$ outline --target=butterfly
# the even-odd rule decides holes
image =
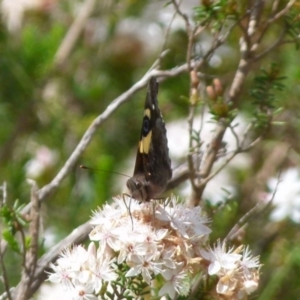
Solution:
[[[133,198],[142,202],[147,202],[158,197],[165,189],[168,182],[172,176],[171,161],[169,157],[169,151],[165,125],[158,104],[157,96],[158,92],[158,84],[155,77],[151,77],[149,81],[146,99],[145,101],[144,114],[135,165],[133,176],[127,181],[127,186]]]

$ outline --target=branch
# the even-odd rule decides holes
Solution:
[[[209,158],[204,162],[204,173],[208,175],[211,169],[214,162],[222,141],[224,135],[226,130],[226,126],[221,125],[222,121],[220,121],[217,129],[218,135],[215,135],[215,139],[211,141],[210,146],[208,150],[208,156],[205,158]],[[193,189],[193,194],[186,205],[193,207],[198,205],[201,199],[202,194],[205,187],[201,183],[195,181],[199,178],[196,175],[194,164],[191,153],[188,156],[189,173],[190,179]],[[230,33],[236,25],[236,24],[230,27],[226,34],[222,38],[216,37],[211,47],[204,56],[202,62],[203,62],[226,40]],[[195,104],[191,103],[190,108],[188,119],[189,133],[190,137],[189,144],[189,149],[193,148],[192,142],[193,122],[195,111]],[[195,89],[195,85],[193,84],[193,80],[191,80],[191,89],[190,98]],[[191,78],[193,78],[192,73],[194,72],[190,72]],[[201,66],[199,64],[198,68]],[[196,68],[193,69],[196,71]],[[199,145],[196,146],[199,147]],[[215,148],[215,150],[212,149]]]
[[[2,279],[4,286],[6,292],[5,293],[6,297],[10,300],[12,299],[11,295],[11,291],[7,272],[4,260],[4,252],[1,247],[0,250],[0,263],[2,274]],[[0,190],[2,190],[2,199],[0,207],[2,207],[7,201],[7,185],[5,181],[0,187]],[[0,238],[1,243],[2,241],[2,233],[1,231]]]
[[[291,0],[281,11],[276,14],[274,15],[279,3],[276,0],[272,8],[272,13],[274,16],[268,19],[268,21],[262,26],[260,35],[257,41],[257,43],[260,43],[268,29],[272,23],[273,23],[286,14],[295,3],[296,2],[295,0]]]
[[[0,186],[0,190],[2,190],[2,196],[1,207],[4,203],[5,205],[7,201],[7,183],[4,181],[2,185]]]
[[[286,33],[286,29],[285,29],[283,30],[282,30],[280,35],[276,41],[266,49],[262,52],[256,55],[253,59],[253,61],[257,61],[261,59],[276,48],[283,43],[283,39]]]
[[[80,244],[84,242],[87,238],[92,228],[89,221],[73,230],[71,234],[61,241],[40,258],[37,263],[36,271],[32,279],[32,283],[28,289],[27,293],[28,297],[25,299],[30,299],[40,286],[47,277],[48,276],[46,272],[49,268],[49,264],[55,261],[64,249],[68,247],[73,244]],[[20,282],[13,292],[14,295],[18,294],[18,292],[21,287],[21,283]]]
[[[76,18],[66,35],[55,55],[54,61],[54,65],[57,66],[61,66],[66,60],[69,56],[84,27],[87,20],[94,8],[95,4],[95,0],[86,0],[82,5]]]
[[[263,6],[265,5],[264,1],[258,0],[256,0],[251,11],[250,15],[250,19],[248,24],[248,28],[247,32],[250,37],[254,35],[259,24],[259,20],[263,10]]]
[[[191,64],[190,66],[192,54],[193,42],[194,35],[197,30],[196,27],[193,29],[192,29],[187,15],[183,13],[180,9],[179,5],[176,0],[172,0],[172,2],[174,6],[176,11],[183,19],[185,23],[186,30],[188,37],[188,45],[187,49],[186,60],[188,64],[188,72],[192,71],[191,70]]]
[[[31,191],[31,204],[30,221],[31,219],[29,231],[30,232],[31,244],[27,251],[25,240],[23,244],[23,250],[25,254],[26,252],[25,259],[22,264],[24,265],[20,284],[19,283],[19,288],[17,292],[17,295],[15,299],[20,300],[26,300],[29,298],[28,295],[35,273],[38,254],[38,243],[40,215],[40,204],[38,200],[37,193],[38,189],[36,183],[32,180],[28,180],[29,184],[32,186]]]
[[[176,187],[185,181],[189,178],[189,168],[186,166],[188,165],[184,165],[182,166],[174,171],[173,170],[173,175],[171,179],[168,183],[166,189],[166,191],[168,191]]]
[[[8,276],[6,268],[4,261],[4,253],[1,247],[0,252],[0,263],[2,276],[2,280],[4,285],[5,291],[5,298],[3,299],[7,299],[12,300],[11,292],[14,290],[10,288],[9,279],[8,281]]]
[[[223,120],[220,120],[217,126],[215,133],[212,138],[208,147],[207,154],[205,158],[203,159],[203,163],[201,167],[201,178],[206,178],[209,174],[216,159],[217,154],[222,144],[223,137],[227,128],[227,126]],[[190,199],[188,205],[193,207],[199,205],[200,199],[200,197],[202,194],[208,181],[204,179],[197,188],[196,194],[197,192],[198,196],[198,197]]]
[[[240,219],[234,226],[227,235],[224,240],[226,242],[229,240],[234,240],[239,234],[248,224],[251,219],[251,218],[255,218],[272,204],[273,201],[277,191],[280,182],[281,170],[278,174],[278,179],[273,193],[271,198],[267,203],[259,202],[251,209],[244,215],[240,218]]]
[[[296,0],[291,0],[287,3],[286,7],[285,7],[273,17],[269,19],[267,23],[269,24],[274,22],[276,21],[287,13],[290,9],[296,2]]]

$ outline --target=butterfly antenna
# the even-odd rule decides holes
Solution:
[[[109,173],[116,174],[121,176],[125,176],[126,177],[131,178],[131,176],[118,172],[113,171],[103,170],[95,168],[89,167],[82,165],[78,166],[82,169],[92,170],[96,171]]]

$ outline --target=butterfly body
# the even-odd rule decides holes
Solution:
[[[157,95],[158,93],[158,84],[155,78],[153,76],[149,82],[145,105],[142,127],[138,148],[134,172],[133,176],[127,181],[127,185],[132,197],[142,202],[149,201],[156,198],[165,190],[168,181],[171,179],[172,175],[171,162],[169,156],[168,144],[165,125],[158,105]]]

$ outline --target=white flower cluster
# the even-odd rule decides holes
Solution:
[[[94,242],[90,244],[87,250],[81,246],[77,246],[72,249],[65,250],[61,255],[61,257],[57,260],[56,265],[52,264],[49,266],[55,271],[49,277],[50,282],[61,283],[67,288],[72,299],[81,300],[94,300],[98,299],[96,296],[102,288],[102,284],[117,279],[117,275],[115,271],[114,259],[109,254],[105,253],[99,248],[97,252]]]
[[[201,250],[201,254],[203,258],[210,262],[208,269],[208,275],[217,275],[219,279],[216,289],[217,293],[223,295],[225,299],[236,300],[243,299],[247,299],[247,295],[256,290],[258,286],[259,276],[259,268],[260,266],[258,257],[252,257],[249,248],[238,247],[234,252],[231,248],[226,253],[226,247],[224,243],[222,245],[219,240],[214,249],[210,248],[207,250]]]
[[[189,208],[177,203],[175,198],[164,205],[153,202],[140,204],[130,199],[116,198],[112,204],[107,204],[100,210],[94,213],[91,223],[95,226],[89,236],[92,241],[87,252],[83,247],[79,246],[64,252],[55,265],[50,265],[55,272],[49,276],[49,281],[62,283],[69,288],[74,290],[74,299],[98,299],[93,297],[99,293],[104,283],[107,285],[118,278],[116,271],[118,265],[126,264],[129,268],[125,277],[141,276],[145,282],[151,286],[155,296],[167,295],[173,300],[177,294],[187,296],[198,274],[218,275],[219,280],[217,287],[217,293],[228,299],[245,299],[245,296],[257,288],[259,276],[258,270],[259,266],[258,258],[251,258],[248,248],[241,254],[242,250],[230,250],[226,252],[225,245],[219,242],[214,249],[206,247],[209,235],[211,231],[206,225],[209,221],[202,213],[200,207]],[[97,251],[94,242],[99,242],[99,247]]]

